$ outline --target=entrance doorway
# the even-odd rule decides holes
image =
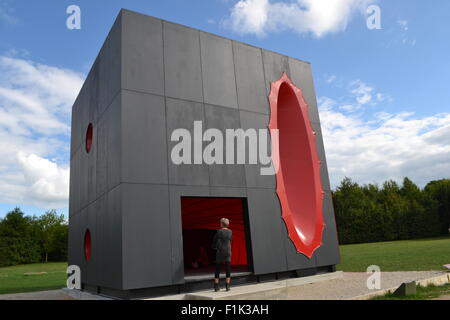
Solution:
[[[247,204],[245,198],[223,198],[201,197],[181,197],[181,203],[184,261],[185,275],[189,276],[207,274],[212,274],[214,268],[215,258],[215,252],[212,248],[212,243],[215,232],[220,228],[220,218],[228,218],[230,221],[230,228],[233,232],[231,265],[233,273],[250,271],[249,261],[251,261],[250,253],[249,240]]]

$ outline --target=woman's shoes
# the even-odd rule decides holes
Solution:
[[[219,283],[214,283],[214,291],[216,292],[220,291]],[[226,283],[226,291],[230,291],[230,283]]]

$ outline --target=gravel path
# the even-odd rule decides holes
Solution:
[[[450,295],[447,295],[443,296],[433,299],[434,300],[450,300]]]
[[[294,300],[338,300],[353,299],[359,296],[369,294],[374,291],[368,289],[366,282],[369,275],[365,273],[344,273],[343,279],[330,280],[328,281],[304,285],[292,288],[289,287],[287,299]],[[384,272],[381,276],[381,289],[387,289],[400,286],[402,283],[426,279],[438,276],[444,274],[443,272],[435,271],[431,271],[427,272]]]

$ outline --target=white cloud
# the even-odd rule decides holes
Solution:
[[[305,0],[287,1],[253,0],[240,0],[232,7],[230,15],[225,21],[225,25],[229,27],[237,33],[246,34],[254,34],[258,36],[263,36],[268,33],[289,30],[300,34],[307,33],[311,33],[318,37],[321,37],[327,34],[345,30],[353,14],[357,12],[363,13],[370,4],[377,2],[376,0]]]
[[[333,105],[339,104],[335,108],[350,113],[361,111],[367,111],[366,107],[373,107],[378,105],[382,102],[391,102],[394,100],[388,95],[380,92],[374,87],[358,79],[345,84],[345,81],[335,76],[326,76],[325,83],[332,85],[335,88],[345,88],[345,95],[341,96],[338,102],[330,99],[326,101],[326,105],[329,106],[331,100]],[[324,97],[320,100],[324,101]]]
[[[422,186],[431,180],[450,177],[450,117],[449,113],[420,118],[411,113],[399,113],[395,114],[383,113],[373,113],[369,119],[364,119],[358,115],[341,112],[339,103],[329,98],[319,98],[323,134],[331,180],[333,187],[339,184],[342,179],[347,176],[360,183],[381,183],[386,180],[393,179],[400,182],[406,175]]]
[[[360,80],[356,80],[351,83],[351,93],[355,95],[357,102],[360,106],[366,105],[372,101],[372,93],[375,89],[369,86],[365,83]]]
[[[28,204],[39,206],[48,209],[53,208],[57,209],[68,207],[68,162],[70,127],[70,115],[71,107],[83,82],[83,76],[73,71],[36,63],[32,61],[13,57],[0,56],[0,202],[17,205]]]
[[[18,160],[24,176],[27,187],[25,196],[30,201],[38,203],[45,202],[45,208],[51,208],[63,206],[67,206],[67,202],[69,195],[69,183],[70,171],[69,167],[60,167],[56,163],[33,154],[27,155],[22,152],[18,152]]]

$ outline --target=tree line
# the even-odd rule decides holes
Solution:
[[[6,266],[44,262],[51,262],[67,261],[67,252],[68,224],[63,215],[58,215],[55,210],[50,211],[39,217],[34,217],[26,216],[18,207],[5,215],[4,219],[0,219],[0,266]]]
[[[387,181],[380,187],[374,184],[360,185],[347,178],[332,192],[340,244],[363,243],[412,239],[432,237],[449,234],[450,222],[450,180],[442,180],[430,182],[426,187],[421,189],[409,179],[405,178],[401,186],[393,181]],[[58,215],[54,210],[50,211],[39,217],[27,216],[17,207],[0,220],[0,266],[5,266],[54,261],[67,261],[67,251],[68,225],[63,215]]]
[[[347,244],[388,241],[414,239],[448,235],[450,226],[450,179],[429,182],[422,190],[408,178],[404,179],[401,186],[394,181],[387,181],[380,187],[374,184],[360,185],[346,177],[333,193],[333,199],[340,244]]]

